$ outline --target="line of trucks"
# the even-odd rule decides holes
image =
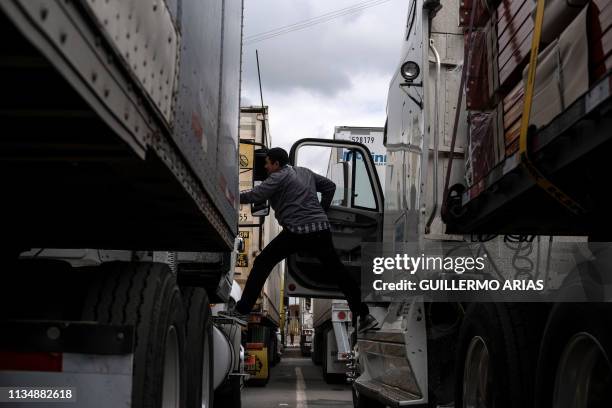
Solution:
[[[80,407],[239,406],[245,366],[270,358],[282,296],[342,299],[328,272],[306,252],[288,257],[279,303],[264,295],[249,322],[211,314],[209,303],[230,305],[237,263],[244,265],[244,240],[274,232],[260,219],[255,233],[248,215],[242,220],[237,200],[242,162],[239,133],[242,8],[241,1],[97,1],[6,0],[0,3],[3,136],[0,140],[0,177],[5,193],[0,205],[3,228],[0,387],[74,386]],[[457,0],[410,0],[400,59],[389,88],[382,154],[373,153],[360,140],[302,139],[293,144],[289,160],[297,166],[313,157],[330,157],[328,173],[338,187],[328,214],[337,251],[349,271],[360,277],[362,242],[417,243],[516,239],[533,247],[565,235],[584,237],[588,242],[609,241],[611,218],[606,193],[611,147],[612,78],[610,68],[612,5],[607,1]],[[612,402],[612,315],[609,303],[561,303],[425,302],[419,297],[407,297],[400,302],[371,304],[371,311],[380,323],[378,330],[357,335],[347,326],[340,301],[323,325],[327,341],[318,343],[315,319],[314,347],[323,343],[323,364],[345,363],[356,407],[608,407]],[[264,142],[249,142],[254,184],[265,178],[256,158]],[[242,333],[254,323],[250,346],[241,357]],[[384,190],[377,164],[378,155],[385,159]],[[251,209],[265,215],[266,205]],[[338,322],[347,330],[329,330]],[[606,261],[606,251],[593,255]]]

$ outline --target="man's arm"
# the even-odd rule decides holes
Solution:
[[[326,212],[329,209],[336,189],[335,183],[325,177],[313,172],[315,178],[315,182],[316,190],[321,193],[321,205]]]
[[[251,190],[240,193],[240,203],[242,204],[262,202],[270,198],[278,189],[282,185],[283,176],[277,173],[273,173],[263,182]]]

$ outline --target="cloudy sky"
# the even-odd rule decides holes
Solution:
[[[259,51],[264,103],[269,106],[269,119],[273,144],[288,150],[296,140],[306,137],[332,138],[334,126],[384,126],[387,89],[394,70],[398,62],[409,0],[244,0],[244,31],[242,105],[260,105],[255,50]],[[348,8],[356,5],[373,6],[304,29],[291,32],[262,41],[249,43],[249,37],[285,26],[321,16],[333,16],[327,13]]]

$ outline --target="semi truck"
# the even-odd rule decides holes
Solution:
[[[250,377],[249,385],[266,385],[270,377],[271,367],[280,361],[279,345],[276,333],[279,329],[281,312],[283,306],[281,293],[284,271],[284,261],[274,266],[248,319],[248,328],[245,338],[246,343],[245,368]],[[262,250],[280,231],[280,226],[274,217],[269,215],[265,206],[261,211],[243,203],[240,208],[239,234],[245,242],[244,250],[237,256],[235,278],[243,289],[255,259]],[[254,180],[255,150],[263,151],[271,146],[267,106],[253,106],[240,108],[240,190],[252,189],[253,185],[262,180]]]
[[[314,330],[312,359],[315,364],[322,365],[322,373],[326,382],[343,382],[346,378],[346,365],[349,361],[350,355],[349,333],[351,326],[352,316],[345,300],[341,299],[320,299],[313,299],[313,326]],[[374,163],[378,178],[384,188],[385,173],[387,164],[384,142],[384,127],[335,126],[334,130],[333,139],[360,143],[366,147]],[[352,181],[344,178],[349,173],[343,168],[351,163],[353,152],[349,149],[334,149],[329,151],[329,159],[327,163],[326,177],[336,182],[337,186],[350,186]],[[347,194],[336,194],[332,203],[341,206],[346,205]],[[347,163],[341,166],[337,163]],[[360,189],[356,188],[355,192]]]
[[[590,251],[609,239],[610,216],[601,187],[608,177],[607,157],[611,152],[609,43],[612,4],[601,1],[460,1],[410,0],[401,53],[389,87],[384,135],[387,161],[384,191],[371,154],[363,144],[310,138],[295,142],[289,159],[296,165],[313,154],[332,154],[337,190],[328,214],[337,251],[346,267],[359,279],[364,243],[381,243],[399,252],[407,241],[423,249],[429,243],[497,243],[500,248],[515,242],[533,251],[530,259],[551,260],[542,249],[564,240],[587,243],[589,258],[580,268],[576,259],[564,282],[571,286],[577,277],[588,289],[609,281],[609,250]],[[370,303],[370,311],[378,320],[379,328],[353,337],[348,373],[353,386],[353,400],[356,407],[438,406],[571,407],[604,406],[610,405],[610,315],[609,297],[603,290],[598,302],[447,301],[438,303],[409,293],[393,302]],[[305,253],[288,258],[288,292],[295,296],[342,299],[325,269]],[[603,266],[595,273],[594,262]]]
[[[312,345],[314,333],[313,318],[313,299],[307,298],[300,298],[300,318],[301,322],[300,343],[301,356],[310,356],[312,351]]]
[[[321,365],[323,379],[329,384],[346,382],[347,364],[349,360],[351,351],[350,340],[352,315],[346,301],[342,299],[331,299],[315,298],[313,302],[313,326],[314,332],[311,358],[314,364]]]
[[[193,407],[240,406],[242,332],[247,323],[235,319],[211,315],[209,304],[229,304],[237,253],[244,249],[238,234],[239,151],[238,147],[243,1],[97,1],[11,0],[0,3],[0,65],[2,136],[0,143],[0,177],[5,191],[0,206],[3,243],[0,253],[2,264],[0,350],[0,386],[9,388],[9,394],[1,396],[3,403],[19,398],[21,406],[36,405],[41,397],[55,406],[104,407]]]

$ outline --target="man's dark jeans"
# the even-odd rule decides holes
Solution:
[[[251,311],[264,284],[271,271],[275,265],[290,255],[300,251],[304,251],[318,258],[323,265],[335,278],[336,283],[347,299],[350,308],[354,316],[365,316],[369,313],[367,305],[361,302],[359,286],[341,262],[334,248],[330,230],[326,230],[304,234],[298,234],[292,233],[284,229],[280,234],[269,243],[255,259],[252,269],[246,283],[241,299],[237,304],[236,309],[239,313],[246,314]]]

